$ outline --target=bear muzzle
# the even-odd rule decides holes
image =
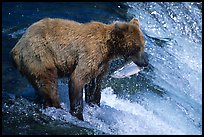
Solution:
[[[142,54],[141,55],[138,59],[138,56],[136,59],[133,55],[132,60],[137,66],[142,67],[147,67],[148,65],[149,59],[148,61],[148,56],[146,52],[145,52]]]

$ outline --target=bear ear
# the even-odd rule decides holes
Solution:
[[[130,24],[131,24],[135,25],[140,26],[140,23],[138,19],[137,18],[133,18],[130,22]]]
[[[114,29],[120,31],[127,31],[129,26],[127,25],[129,24],[125,23],[118,22],[114,24],[116,25],[115,26]]]

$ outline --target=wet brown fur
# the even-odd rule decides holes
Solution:
[[[57,79],[61,73],[63,75],[69,74],[70,76],[69,84],[70,108],[71,114],[83,120],[82,112],[83,108],[82,97],[82,89],[86,84],[86,102],[100,104],[100,84],[103,76],[107,70],[109,60],[119,56],[123,56],[127,57],[144,52],[144,40],[143,35],[139,27],[139,22],[136,18],[129,22],[117,22],[110,24],[105,24],[97,22],[92,22],[83,24],[73,21],[61,19],[55,19],[47,18],[39,21],[30,26],[25,33],[12,50],[11,53],[13,59],[17,67],[23,75],[25,75],[27,78],[44,99],[46,106],[53,106],[58,108],[60,107],[60,103],[57,91]],[[87,90],[91,90],[89,94]],[[96,83],[94,83],[94,78]]]

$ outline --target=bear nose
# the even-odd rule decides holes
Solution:
[[[142,67],[147,67],[148,65],[148,63],[146,62],[142,63],[144,62],[134,62],[137,66]]]
[[[140,59],[139,59],[134,60],[133,58],[133,61],[137,66],[142,67],[147,67],[148,65],[148,57],[147,53],[144,52],[144,53],[141,57]]]

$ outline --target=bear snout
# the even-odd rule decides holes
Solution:
[[[149,60],[148,59],[148,55],[145,51],[140,57],[141,58],[133,59],[135,58],[132,59],[134,63],[140,67],[147,67],[148,65]]]

